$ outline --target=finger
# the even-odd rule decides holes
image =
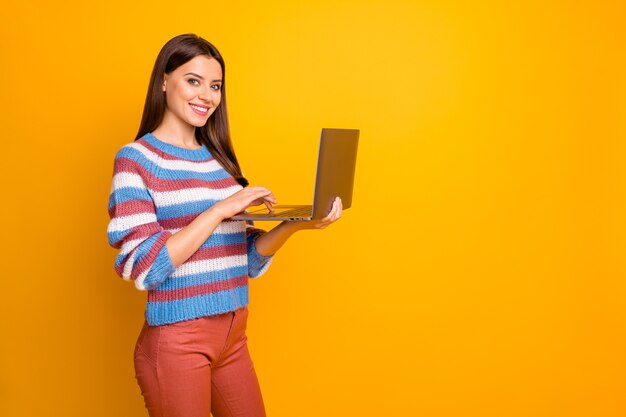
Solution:
[[[333,222],[336,221],[341,212],[341,201],[338,196],[335,200],[333,207],[332,213],[332,218],[331,218]]]
[[[269,195],[265,197],[267,200],[274,204],[277,204],[277,200],[273,193],[270,193]]]
[[[320,219],[320,223],[321,222],[331,221],[335,209],[335,205],[333,203],[333,207],[332,207],[330,212],[324,218]]]
[[[270,190],[265,187],[259,186],[255,186],[253,187],[247,187],[240,191],[242,192],[250,194],[248,195],[263,196],[269,195],[273,192]]]
[[[274,209],[272,205],[272,202],[265,200],[263,201],[267,208],[268,208],[269,212],[274,212]]]
[[[324,226],[325,227],[339,219],[341,215],[342,209],[341,200],[338,198],[336,198],[333,204],[333,207],[331,211],[325,220],[329,221],[327,222],[329,223]]]
[[[267,190],[270,192],[268,194],[264,194],[263,197],[263,199],[270,202],[270,203],[277,204],[277,200],[276,198],[271,191]]]
[[[275,204],[277,203],[277,199],[272,193],[271,191],[263,187],[257,187],[257,190],[252,190],[248,198],[251,200],[249,204],[250,204],[254,201],[256,203],[255,205],[261,204],[261,200],[265,200]]]

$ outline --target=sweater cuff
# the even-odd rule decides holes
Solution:
[[[260,254],[256,249],[256,239],[266,232],[258,230],[249,234],[247,238],[248,258],[248,270],[250,278],[255,278],[260,276],[266,272],[272,261],[274,255],[265,256]]]
[[[162,284],[176,269],[167,249],[167,245],[163,244],[143,283],[141,283],[142,288],[139,289],[151,290],[156,288]],[[168,232],[164,232],[166,241],[172,234]],[[137,280],[135,284],[138,284]]]

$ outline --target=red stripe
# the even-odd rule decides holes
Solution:
[[[152,201],[144,200],[130,200],[118,203],[108,209],[110,218],[119,217],[140,214],[145,213],[149,213],[154,214],[155,210],[154,204]]]
[[[185,227],[202,213],[198,213],[190,215],[177,217],[175,218],[163,219],[159,220],[159,224],[160,223],[164,229],[176,229]]]
[[[190,179],[164,179],[152,177],[151,189],[158,191],[175,191],[190,188],[204,188],[219,189],[231,187],[239,184],[230,176],[222,179],[212,180]]]
[[[155,176],[151,173],[140,163],[131,159],[123,157],[116,158],[115,172],[126,172],[139,174],[152,190],[159,191],[175,191],[193,187],[200,188],[205,187],[213,189],[217,189],[230,187],[238,185],[237,181],[231,176],[222,179],[210,180],[195,179],[191,178],[187,179],[183,178],[179,179],[164,179]]]
[[[248,276],[244,275],[230,279],[213,283],[209,283],[193,286],[169,290],[152,290],[148,292],[148,302],[163,302],[176,300],[206,294],[210,294],[222,291],[228,290],[247,285],[248,280]]]

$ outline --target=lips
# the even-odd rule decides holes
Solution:
[[[190,106],[194,112],[195,113],[202,116],[206,116],[208,114],[209,108],[204,106],[202,106],[195,104],[190,103]]]

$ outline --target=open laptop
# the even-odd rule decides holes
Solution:
[[[294,221],[311,220],[325,217],[330,212],[334,200],[337,196],[341,198],[343,210],[351,207],[358,140],[360,131],[356,129],[345,129],[323,128],[321,132],[313,205],[273,205],[274,212],[270,212],[265,206],[258,208],[250,208],[245,212],[233,216],[232,220],[255,220]]]

